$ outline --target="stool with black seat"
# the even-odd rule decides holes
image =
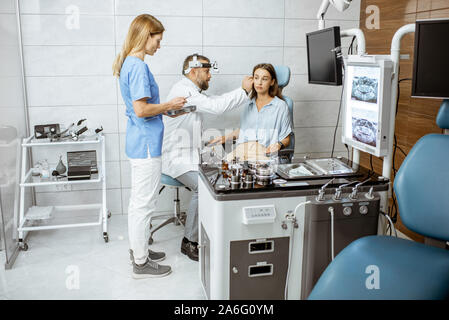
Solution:
[[[160,190],[159,189],[159,194],[167,187],[175,188],[176,192],[174,203],[174,209],[173,213],[157,215],[150,218],[150,227],[151,225],[150,233],[149,244],[152,244],[154,240],[153,237],[154,233],[168,224],[173,223],[176,225],[182,224],[183,225],[185,224],[186,214],[185,212],[181,212],[180,205],[179,192],[179,188],[183,187],[190,191],[192,191],[176,179],[169,176],[165,174],[161,174],[161,182],[162,186]],[[156,226],[152,227],[152,221],[157,219],[166,219],[162,223]]]

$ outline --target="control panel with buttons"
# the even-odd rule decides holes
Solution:
[[[259,206],[247,207],[243,207],[242,212],[243,210],[243,223],[248,225],[249,224],[253,224],[272,223],[275,221],[276,215],[276,211],[274,205],[268,205],[266,206]]]

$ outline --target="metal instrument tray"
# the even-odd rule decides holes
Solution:
[[[358,174],[357,171],[345,163],[335,158],[325,158],[321,159],[312,159],[297,163],[289,164],[280,164],[277,168],[277,174],[283,178],[289,180],[309,179],[340,176],[353,176]]]

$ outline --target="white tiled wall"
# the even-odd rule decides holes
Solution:
[[[88,118],[90,127],[103,126],[107,141],[108,183],[108,205],[114,214],[126,213],[130,188],[130,168],[124,152],[126,125],[125,109],[116,80],[112,77],[111,67],[115,54],[120,50],[130,23],[135,16],[142,13],[154,14],[163,24],[166,30],[163,37],[162,48],[152,57],[145,57],[159,84],[161,99],[164,100],[172,84],[181,78],[181,67],[184,57],[195,52],[203,54],[219,62],[220,74],[214,74],[208,94],[220,94],[238,87],[244,75],[249,74],[255,64],[262,62],[288,65],[292,72],[290,83],[283,93],[294,99],[294,115],[297,157],[305,155],[326,156],[331,152],[333,133],[338,111],[341,87],[309,85],[307,79],[305,33],[317,29],[316,13],[321,1],[314,0],[118,0],[20,0],[23,34],[25,67],[31,125],[56,122],[66,125],[81,118]],[[348,11],[339,13],[331,7],[328,12],[328,26],[340,25],[343,29],[357,27],[359,23],[360,1],[356,0]],[[239,110],[226,114],[218,120],[206,116],[206,128],[218,128],[239,127]],[[83,191],[78,189],[64,193],[63,199],[73,201],[90,201],[99,191]],[[171,210],[173,190],[166,190],[161,195],[158,205],[160,211]],[[35,158],[48,156],[50,162],[56,162],[60,154],[65,154],[65,150],[59,149],[50,156],[45,152],[35,153]],[[340,128],[337,133],[336,154],[346,156],[346,150],[338,138]],[[43,190],[37,200],[45,201],[52,198],[52,190]],[[188,204],[189,192],[181,192],[183,207]],[[79,29],[74,21],[79,14]],[[345,39],[342,46],[347,46],[349,39]]]

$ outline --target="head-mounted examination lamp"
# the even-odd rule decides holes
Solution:
[[[189,61],[189,65],[187,69],[185,71],[184,69],[184,74],[188,74],[193,68],[211,68],[213,72],[218,73],[219,71],[217,62],[215,61],[211,63],[203,63],[199,61],[197,55],[194,55],[192,61]]]

